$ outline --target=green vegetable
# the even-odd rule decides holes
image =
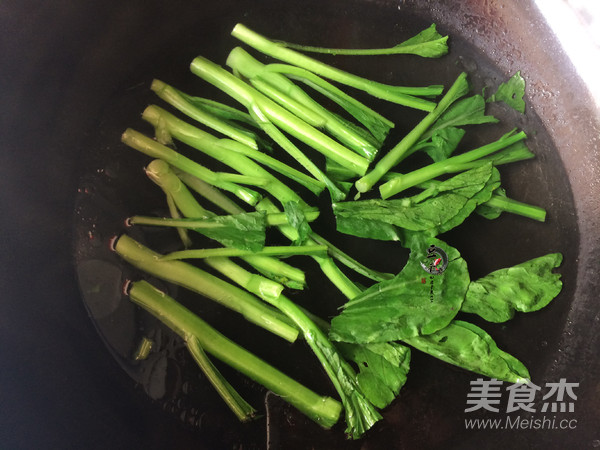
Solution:
[[[284,204],[284,209],[288,224],[298,231],[298,239],[293,243],[296,245],[303,245],[308,239],[312,231],[309,224],[303,209],[296,201],[291,201]]]
[[[228,121],[224,120],[210,112],[206,106],[203,99],[190,96],[155,78],[152,83],[151,88],[159,97],[179,110],[188,116],[209,127],[237,141],[254,149],[258,149],[257,139],[259,139],[256,134]],[[251,121],[249,115],[247,120]],[[244,113],[236,110],[240,114]]]
[[[389,200],[370,200],[334,203],[333,207],[338,231],[360,237],[384,240],[399,240],[406,246],[410,246],[411,238],[421,236],[437,236],[461,224],[475,209],[479,205],[489,200],[493,192],[499,185],[499,172],[488,163],[480,167],[464,172],[434,186],[412,197]]]
[[[150,312],[185,340],[196,359],[200,349],[204,349],[208,353],[269,389],[325,428],[329,428],[336,423],[341,412],[341,406],[335,399],[318,395],[295,381],[222,335],[198,317],[169,297],[146,282],[142,281],[132,283],[129,293],[131,300]]]
[[[281,64],[270,64],[266,66],[269,71],[283,74],[292,79],[303,83],[325,96],[336,103],[363,125],[371,132],[377,143],[377,147],[381,147],[390,129],[394,127],[394,123],[387,119],[317,75],[305,69],[291,65]]]
[[[283,146],[278,134],[273,132],[272,127],[266,127],[270,122],[303,142],[358,174],[364,174],[368,165],[368,161],[340,144],[283,108],[222,68],[202,57],[196,57],[191,65],[192,72],[230,95],[245,106],[253,117],[274,140]],[[293,151],[292,155],[316,178],[325,181],[319,173],[314,170],[314,165],[300,152]],[[283,148],[290,153],[289,148]]]
[[[432,334],[404,339],[404,342],[443,361],[489,377],[514,383],[527,383],[530,378],[527,368],[519,361],[509,354],[499,349],[491,337],[482,329],[472,324],[462,321],[454,320],[446,327]]]
[[[299,199],[294,191],[271,174],[242,153],[231,149],[243,147],[240,143],[224,139],[218,139],[203,131],[178,119],[163,109],[156,106],[148,106],[141,117],[148,121],[158,130],[163,130],[160,134],[174,137],[183,142],[227,165],[253,180],[264,180],[262,185],[277,198],[284,202]],[[319,187],[315,192],[322,190],[322,186]],[[253,151],[247,147],[248,152]],[[315,184],[309,184],[311,188]],[[263,156],[269,158],[267,154]]]
[[[140,216],[135,216],[129,219],[129,224],[134,225],[173,226],[180,228],[190,228],[197,232],[217,241],[226,246],[248,251],[252,253],[258,252],[262,250],[265,244],[266,214],[256,212],[222,216],[217,216],[200,219],[168,219]]]
[[[252,255],[285,256],[310,255],[318,255],[323,256],[327,254],[327,246],[323,245],[310,245],[306,246],[266,246],[256,252],[252,251],[228,248],[194,249],[173,252],[163,256],[160,260],[201,259],[215,257],[235,257]]]
[[[269,70],[269,66],[265,66],[251,56],[240,47],[236,47],[230,53],[227,60],[227,65],[244,77],[248,78],[251,84],[258,90],[288,110],[315,127],[322,128],[329,134],[337,139],[344,145],[371,161],[375,156],[379,147],[374,137],[367,131],[342,119],[322,106],[314,100],[299,87],[283,75]]]
[[[350,49],[344,48],[336,49],[301,45],[280,41],[274,41],[277,43],[291,49],[308,52],[319,53],[324,53],[338,55],[378,55],[401,54],[412,54],[424,57],[437,58],[449,53],[447,43],[448,36],[442,36],[437,32],[435,23],[429,27],[407,40],[390,48],[378,49]]]
[[[254,32],[241,24],[237,24],[232,31],[233,36],[267,55],[283,61],[303,68],[340,83],[360,89],[376,97],[406,106],[427,111],[432,111],[436,104],[422,99],[414,96],[434,96],[440,94],[443,86],[433,86],[418,88],[391,86],[365,79],[320,62],[270,40]]]
[[[252,275],[240,267],[234,265],[224,257],[217,260],[208,261],[211,266],[235,282],[249,289],[282,312],[293,321],[302,332],[305,340],[319,360],[339,395],[344,406],[347,427],[346,431],[352,438],[357,439],[375,424],[382,417],[362,392],[357,376],[352,368],[342,357],[324,333],[307,315],[304,311],[283,295],[274,296],[247,283]]]
[[[396,145],[383,156],[376,165],[369,173],[358,180],[355,185],[359,192],[365,192],[371,189],[373,185],[399,162],[410,149],[421,137],[427,130],[448,108],[454,102],[468,92],[469,87],[466,73],[461,73],[457,79],[433,110]]]
[[[205,235],[209,235],[214,238],[222,239],[222,243],[226,245],[236,245],[245,249],[251,249],[249,244],[245,243],[244,229],[248,227],[248,221],[254,222],[255,228],[258,218],[242,214],[237,214],[227,219],[216,219],[213,213],[202,208],[179,178],[173,173],[165,162],[160,160],[155,160],[149,164],[146,172],[153,181],[172,197],[177,207],[185,217],[197,219],[215,218],[215,220],[229,221],[230,225],[237,222],[238,227],[225,227],[215,228],[210,225],[198,228],[193,230]],[[305,283],[305,277],[302,271],[272,257],[256,255],[242,257],[248,263],[264,274],[285,284],[289,287],[296,289],[302,289]],[[246,222],[237,220],[238,216],[246,217]],[[263,236],[264,232],[254,234]],[[182,222],[177,222],[180,226],[185,224]]]
[[[410,359],[410,348],[394,342],[361,345],[344,343],[339,342],[336,346],[346,359],[354,361],[359,366],[360,372],[357,376],[358,384],[369,401],[379,408],[385,408],[395,399],[406,380],[409,369]]]
[[[469,284],[469,277],[466,264],[457,250],[442,242],[434,239],[414,241],[408,262],[399,274],[393,279],[375,284],[345,304],[341,314],[332,319],[330,335],[331,340],[362,344],[388,342],[431,333],[446,327],[459,311]],[[442,248],[446,253],[449,261],[446,270],[440,274],[430,275],[422,269],[421,262],[427,258],[427,249],[430,244]]]
[[[127,129],[122,136],[122,141],[129,146],[149,156],[163,160],[169,164],[198,178],[209,184],[231,192],[239,198],[250,204],[254,205],[261,199],[261,195],[256,192],[244,187],[241,187],[234,183],[225,179],[222,175],[205,168],[199,164],[169,148],[132,129]]]
[[[525,92],[525,81],[522,77],[519,70],[505,83],[500,84],[500,85],[495,93],[487,99],[487,102],[496,102],[501,101],[517,111],[523,114],[525,113],[525,103],[523,99]]]
[[[167,193],[166,195],[166,199],[170,215],[172,219],[180,219],[181,215],[180,214],[171,195]],[[177,231],[184,248],[188,248],[192,245],[192,241],[190,237],[187,229],[178,226]]]
[[[495,271],[482,278],[470,283],[461,311],[477,314],[486,320],[492,322],[504,322],[514,317],[515,311],[526,312],[536,311],[547,305],[562,289],[561,275],[552,273],[552,269],[560,266],[563,256],[559,253],[552,253],[511,267]]]
[[[546,211],[542,208],[524,203],[518,201],[507,197],[504,189],[498,188],[489,200],[477,207],[475,212],[488,219],[495,219],[504,211],[530,218],[541,222],[545,222]]]
[[[143,337],[139,344],[137,349],[134,354],[133,358],[135,361],[139,361],[147,359],[154,345],[154,341],[146,337]]]
[[[478,165],[485,165],[489,160],[483,159],[488,155],[508,147],[526,138],[526,134],[523,131],[515,134],[512,130],[496,141],[478,148],[459,155],[453,156],[447,159],[433,163],[409,173],[394,178],[381,185],[379,189],[383,199],[388,198],[411,187],[445,174],[465,170]],[[478,162],[479,159],[483,160]]]
[[[242,314],[246,319],[291,342],[297,338],[298,331],[285,316],[262,302],[250,294],[196,267],[181,261],[161,261],[162,255],[151,250],[126,235],[122,235],[117,240],[114,247],[117,254],[126,261],[145,272],[158,278],[184,287],[213,300],[232,310]]]

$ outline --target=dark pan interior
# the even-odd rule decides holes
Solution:
[[[0,330],[2,404],[0,434],[8,448],[266,448],[478,448],[558,448],[568,444],[584,448],[598,440],[598,348],[597,265],[593,263],[598,246],[598,149],[593,140],[597,122],[586,91],[533,6],[519,2],[461,2],[451,9],[440,2],[334,1],[276,2],[178,2],[93,2],[84,6],[62,1],[49,6],[8,3],[2,18],[7,71],[5,78],[13,88],[4,92],[2,123],[9,152],[3,153],[4,257],[6,292]],[[162,194],[145,179],[142,168],[149,160],[119,143],[120,133],[129,126],[151,133],[138,116],[148,103],[160,104],[147,87],[154,76],[197,95],[225,99],[188,71],[189,62],[199,54],[221,63],[236,42],[228,32],[239,21],[270,36],[297,42],[355,47],[389,45],[435,22],[441,32],[451,34],[451,54],[442,60],[421,60],[413,57],[363,58],[328,58],[340,67],[383,82],[412,85],[450,83],[462,69],[471,73],[475,92],[496,85],[520,68],[527,81],[528,110],[524,117],[497,105],[492,112],[527,131],[537,159],[502,169],[503,183],[512,197],[547,208],[549,220],[544,224],[506,215],[492,222],[476,217],[442,238],[459,249],[467,261],[472,278],[553,251],[563,252],[563,293],[540,313],[519,316],[505,325],[481,324],[503,348],[525,362],[538,386],[563,378],[580,383],[575,414],[579,426],[573,431],[468,431],[464,426],[466,396],[474,376],[414,351],[409,378],[399,398],[384,413],[384,420],[361,442],[345,441],[341,424],[326,432],[240,376],[223,369],[266,416],[251,425],[239,425],[200,376],[176,339],[161,330],[162,352],[144,363],[132,364],[130,356],[142,332],[160,329],[121,295],[122,280],[138,275],[109,251],[107,240],[124,230],[123,219],[134,213],[153,214],[161,204]],[[307,351],[297,344],[292,347],[237,321],[210,304],[199,309],[249,348],[323,394],[329,383]],[[399,247],[337,236],[335,242],[374,269],[399,270],[407,255]],[[325,284],[298,298],[323,316],[332,315],[344,299]],[[415,122],[415,115],[398,106],[368,100],[375,108],[399,123],[390,141],[398,140]],[[172,236],[146,230],[133,234],[161,251],[173,244]],[[499,135],[506,128],[486,127],[469,143],[475,145]],[[194,302],[183,291],[164,286],[184,302]],[[544,38],[537,42],[525,38],[524,27]],[[323,220],[322,231],[332,233],[331,221]],[[405,60],[412,71],[402,71]]]

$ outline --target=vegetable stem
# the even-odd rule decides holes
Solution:
[[[116,242],[115,251],[126,261],[145,272],[164,280],[184,287],[220,303],[224,306],[243,315],[246,319],[291,342],[297,338],[298,332],[285,316],[260,302],[257,298],[232,285],[197,268],[181,261],[160,261],[161,255],[151,250],[126,235],[122,235]]]
[[[356,182],[356,187],[359,192],[366,192],[372,188],[374,184],[400,161],[405,153],[418,141],[421,136],[443,113],[454,101],[467,93],[469,88],[467,78],[467,74],[462,72],[448,91],[433,110],[394,147],[381,159],[371,171]]]
[[[465,164],[483,158],[482,165],[491,162],[484,157],[526,138],[526,134],[523,131],[515,134],[509,133],[496,141],[465,153],[437,162],[400,176],[388,181],[379,187],[382,198],[386,199],[404,190],[444,174],[453,172],[458,168],[462,168]]]
[[[161,261],[189,259],[198,259],[209,258],[218,256],[229,257],[236,257],[252,255],[275,256],[317,255],[327,254],[327,246],[323,245],[305,245],[303,246],[267,246],[257,252],[232,248],[195,249],[185,250],[172,252],[162,257]]]
[[[427,111],[434,110],[435,103],[415,97],[413,95],[432,96],[441,94],[442,86],[434,86],[415,88],[387,85],[369,80],[349,73],[320,62],[293,50],[285,47],[264,37],[241,24],[237,24],[232,31],[233,36],[265,54],[288,63],[304,68],[322,76],[364,91],[376,97],[410,107]]]
[[[498,195],[493,195],[485,204],[486,206],[519,215],[536,220],[541,222],[545,222],[546,212],[544,209],[537,206],[527,204],[513,199]]]
[[[183,156],[171,149],[132,129],[127,129],[122,136],[122,141],[129,146],[154,158],[158,158],[181,170],[191,174],[212,185],[233,193],[235,195],[249,204],[254,205],[261,199],[260,194],[247,188],[244,188],[228,181],[224,181],[218,174]]]
[[[330,158],[361,175],[365,173],[368,166],[368,161],[332,139],[308,124],[271,100],[221,67],[202,57],[196,57],[190,67],[194,74],[214,85],[233,97],[249,109],[251,114],[257,110],[266,116],[268,120],[293,136]]]
[[[132,300],[158,318],[185,340],[189,341],[191,337],[195,338],[203,349],[218,359],[269,389],[325,428],[329,428],[336,423],[341,412],[341,405],[332,398],[318,395],[281,372],[230,340],[171,298],[144,281],[132,283],[129,293]]]
[[[256,410],[244,400],[241,396],[229,383],[222,375],[210,360],[204,351],[197,336],[188,335],[186,342],[187,347],[190,353],[206,377],[226,404],[241,422],[246,422],[255,416]],[[132,299],[136,296],[137,302],[142,307],[139,299],[140,294],[137,292],[133,294]]]

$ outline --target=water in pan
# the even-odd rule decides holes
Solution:
[[[475,376],[414,352],[409,379],[399,398],[384,411],[384,419],[360,443],[345,442],[342,425],[327,433],[254,384],[225,367],[218,366],[247,399],[266,414],[252,425],[239,425],[207,383],[176,336],[129,302],[122,292],[123,280],[140,278],[140,273],[122,263],[109,248],[109,239],[124,231],[161,253],[178,247],[176,233],[150,229],[125,228],[124,220],[133,214],[162,215],[166,213],[162,192],[146,179],[142,169],[149,160],[119,143],[120,134],[128,126],[150,134],[151,130],[138,118],[145,105],[158,102],[147,89],[154,76],[191,93],[222,100],[222,96],[189,73],[187,67],[192,58],[200,53],[222,64],[229,49],[236,44],[226,33],[238,20],[267,35],[298,42],[354,47],[390,45],[429,25],[428,21],[414,16],[390,17],[384,8],[369,9],[370,21],[366,22],[361,8],[350,8],[342,15],[315,14],[312,10],[281,9],[278,23],[266,22],[267,6],[255,8],[242,17],[222,17],[199,37],[191,29],[182,31],[137,61],[115,91],[98,120],[81,163],[82,175],[75,220],[76,239],[75,254],[83,299],[98,330],[110,350],[140,390],[148,394],[156,408],[162,408],[198,431],[199,441],[213,448],[252,447],[291,448],[382,448],[383,443],[396,442],[399,449],[409,445],[437,448],[464,439],[463,412],[469,383]],[[489,110],[506,121],[505,127],[483,126],[465,142],[465,149],[492,140],[514,125],[529,133],[528,144],[538,158],[501,169],[503,184],[511,197],[547,208],[549,220],[544,224],[506,215],[492,222],[475,216],[443,238],[460,250],[469,265],[472,278],[553,251],[563,251],[564,291],[552,305],[540,313],[517,317],[506,325],[481,324],[502,347],[526,363],[535,379],[541,381],[556,349],[570,299],[576,271],[577,228],[569,186],[556,151],[533,110],[524,116],[496,104]],[[449,84],[462,69],[470,73],[474,93],[486,86],[496,87],[505,77],[487,59],[458,36],[452,36],[450,55],[440,60],[424,60],[414,57],[340,58],[326,57],[322,59],[348,70],[383,82],[408,85]],[[319,366],[301,342],[292,346],[250,325],[219,307],[172,285],[157,284],[227,335],[321,394],[335,395]],[[319,230],[366,265],[397,273],[407,255],[397,244],[363,241],[333,233],[332,219],[325,213]],[[324,317],[332,316],[343,301],[341,294],[327,284],[318,282],[319,290],[313,288],[293,298]],[[422,115],[400,107],[360,96],[377,110],[398,123],[387,144],[398,141]],[[136,362],[133,355],[143,336],[155,342],[149,358]],[[207,44],[204,38],[212,33],[223,37],[222,42]],[[306,265],[309,280],[321,280],[314,267]],[[327,202],[324,195],[318,203],[327,211]]]

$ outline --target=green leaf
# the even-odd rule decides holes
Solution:
[[[518,360],[511,355],[499,349],[493,339],[483,329],[464,321],[454,320],[447,327],[427,336],[419,336],[402,340],[417,349],[446,362],[489,377],[514,383],[526,383],[530,378],[527,368]]]
[[[456,249],[436,239],[425,238],[418,241],[414,240],[409,259],[406,265],[394,279],[381,282],[372,286],[347,303],[341,314],[332,319],[330,334],[331,340],[362,344],[387,342],[432,333],[446,326],[459,311],[469,284],[469,276],[466,263]],[[435,245],[447,253],[448,263],[446,270],[439,274],[431,275],[423,269],[421,262],[427,259],[429,245]]]
[[[517,111],[523,114],[525,113],[525,102],[523,99],[525,92],[525,81],[518,70],[506,83],[501,83],[495,94],[488,98],[486,102],[497,102],[501,101]]]
[[[442,36],[437,32],[435,23],[431,26],[409,39],[390,48],[364,49],[330,48],[301,45],[278,40],[277,43],[284,47],[300,51],[317,53],[321,53],[339,55],[378,55],[401,54],[412,54],[424,57],[435,58],[440,57],[448,53],[448,49],[447,42],[448,36]]]
[[[384,240],[401,240],[405,246],[409,246],[411,238],[417,233],[432,237],[447,231],[462,223],[473,211],[477,206],[490,198],[494,189],[499,186],[499,173],[489,162],[478,167],[455,176],[413,197],[389,200],[370,200],[334,203],[333,207],[338,231],[360,237]]]
[[[488,205],[487,203],[483,203],[476,208],[475,212],[481,216],[489,220],[495,219],[499,217],[503,211],[502,209],[492,206]],[[506,192],[503,188],[499,187],[493,192],[493,195],[498,197],[507,198]]]
[[[545,306],[558,295],[562,288],[561,274],[551,272],[553,268],[559,267],[562,261],[562,255],[558,253],[553,253],[510,267],[495,271],[482,278],[471,283],[467,292],[465,300],[461,308],[462,311],[476,314],[491,322],[503,322],[514,317],[515,311],[526,312],[537,311]]]
[[[436,25],[432,24],[430,27],[422,31],[413,37],[392,48],[392,49],[397,50],[393,53],[409,53],[424,57],[435,58],[440,57],[448,53],[448,47],[447,42],[448,36],[443,36],[438,33],[436,29]]]
[[[437,120],[423,136],[420,142],[431,138],[435,132],[444,128],[489,123],[496,123],[499,121],[495,117],[485,114],[485,99],[480,95],[474,95],[456,102]]]
[[[294,241],[294,245],[303,245],[306,241],[312,231],[305,215],[304,211],[297,201],[291,201],[284,204],[284,211],[288,222],[298,233],[298,237],[296,241]]]
[[[435,162],[447,159],[457,147],[465,133],[463,129],[452,127],[447,127],[435,131],[431,138],[431,140],[425,143],[423,149],[431,158]]]
[[[244,250],[249,250],[255,252],[260,251],[265,245],[266,213],[262,212],[253,212],[240,214],[217,216],[205,219],[206,227],[194,228],[195,231],[219,242],[227,247],[233,247]]]
[[[356,344],[338,343],[336,345],[345,358],[354,362],[359,366],[359,372],[357,379],[360,387],[369,401],[379,408],[383,408],[389,405],[395,398],[406,381],[410,363],[410,348],[394,342],[383,343],[360,345]]]

